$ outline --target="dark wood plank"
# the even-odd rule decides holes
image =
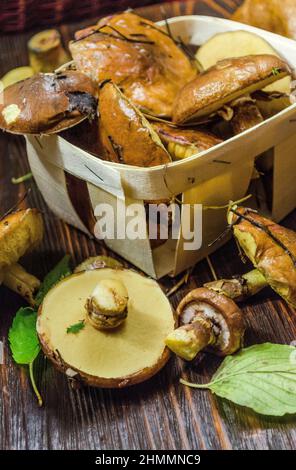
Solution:
[[[218,365],[220,360],[210,356],[204,357],[193,368],[173,358],[162,372],[147,383],[118,391],[90,389],[72,390],[63,376],[55,371],[46,359],[40,356],[36,369],[38,383],[44,397],[45,405],[43,409],[38,409],[27,378],[27,372],[13,364],[7,345],[7,333],[16,309],[21,305],[20,299],[1,286],[0,295],[1,316],[0,337],[5,346],[5,363],[0,369],[0,448],[5,449],[139,449],[296,449],[296,433],[295,418],[284,418],[279,420],[263,417],[212,396],[209,392],[193,391],[179,385],[180,375],[195,380],[208,380]],[[26,267],[41,278],[65,252],[71,253],[74,265],[86,257],[103,251],[104,247],[59,220],[51,214],[33,181],[15,187],[11,182],[11,176],[20,176],[29,170],[23,138],[0,134],[0,205],[1,214],[19,200],[29,186],[33,189],[23,205],[37,206],[44,212],[46,225],[46,236],[37,253],[25,260]],[[296,338],[296,314],[269,290],[265,290],[243,307],[248,327],[246,338],[246,345],[267,341],[288,343]],[[181,14],[207,14],[228,16],[240,0],[201,0],[197,1],[178,2],[140,9],[141,13],[154,20]],[[0,76],[13,67],[27,63],[26,43],[32,32],[13,36],[1,36],[0,41],[1,60],[0,65]],[[235,247],[234,242],[230,242],[211,257],[218,276],[230,276],[235,272],[240,273],[246,269],[238,257],[234,257]],[[211,273],[205,260],[195,267],[188,285],[178,291],[172,299],[174,307],[187,291],[211,279]],[[76,29],[90,22],[60,26],[65,42],[70,39]],[[283,223],[296,230],[296,213],[292,213]],[[167,279],[163,282],[168,286],[173,284],[173,280]]]

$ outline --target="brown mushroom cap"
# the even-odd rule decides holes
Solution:
[[[213,324],[214,333],[217,337],[215,345],[207,348],[222,356],[231,354],[241,347],[244,331],[243,315],[238,306],[229,298],[209,289],[203,287],[195,289],[187,294],[182,300],[178,306],[177,311],[181,324],[185,325],[194,321],[194,317],[200,312],[205,319],[210,319]]]
[[[147,167],[169,163],[171,159],[168,153],[162,144],[157,134],[149,123],[142,114],[121,92],[117,86],[110,82],[104,84],[100,92],[99,103],[99,122],[100,138],[105,150],[105,155],[106,159],[111,161],[133,165]]]
[[[280,58],[275,55],[253,55],[236,58],[231,58],[220,61],[214,66],[209,69],[184,86],[178,93],[173,106],[172,118],[174,122],[180,124],[192,121],[211,114],[215,112],[225,104],[229,103],[240,96],[259,90],[276,81],[292,73],[288,64]]]
[[[296,233],[293,231],[279,225],[255,212],[243,207],[240,207],[235,211],[248,219],[248,220],[230,212],[228,219],[229,223],[236,223],[233,227],[234,234],[245,254],[265,278],[267,283],[282,297],[295,308],[296,306]]]
[[[29,251],[33,250],[35,246],[41,242],[44,230],[42,217],[37,209],[28,209],[15,212],[0,220],[0,270],[18,262],[19,259]]]
[[[76,124],[87,116],[95,116],[97,103],[96,97],[97,93],[97,87],[87,76],[79,72],[69,70],[64,72],[54,73],[38,74],[23,81],[14,84],[5,89],[3,93],[3,102],[0,106],[0,128],[13,133],[22,134],[55,133]]]
[[[154,122],[153,126],[155,130],[164,144],[168,144],[172,142],[182,145],[191,145],[196,147],[198,152],[208,149],[222,142],[222,140],[210,132],[198,129],[185,129],[173,127],[163,123],[159,122]]]
[[[47,295],[39,310],[37,325],[37,330],[43,351],[53,362],[58,369],[65,373],[69,368],[75,377],[92,386],[114,388],[122,387],[138,383],[148,379],[160,370],[165,364],[169,357],[169,352],[165,345],[164,339],[175,328],[175,318],[169,302],[156,281],[145,277],[131,270],[102,268],[72,275],[66,278],[54,287]],[[84,328],[76,334],[67,333],[68,328],[86,318],[85,304],[88,297],[93,291],[98,282],[108,279],[120,281],[124,284],[128,294],[128,316],[124,323],[114,330],[102,331],[98,330],[86,319]]]
[[[152,22],[138,16],[132,12],[126,12],[104,18],[96,25],[76,33],[76,41],[71,42],[69,46],[78,70],[82,71],[100,84],[106,79],[110,79],[121,87],[128,98],[143,109],[153,114],[167,116],[171,114],[172,104],[178,90],[186,83],[193,79],[197,72],[193,64],[168,34]],[[100,33],[91,34],[100,28]]]

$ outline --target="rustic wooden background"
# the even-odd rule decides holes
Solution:
[[[215,397],[206,391],[194,391],[179,385],[179,376],[198,381],[208,381],[219,364],[219,360],[209,355],[202,357],[198,364],[189,366],[174,358],[167,365],[160,373],[148,382],[123,390],[102,390],[87,388],[72,391],[63,375],[55,371],[49,362],[40,355],[37,366],[37,379],[45,404],[42,410],[38,408],[28,380],[26,369],[14,365],[8,349],[7,335],[14,313],[23,302],[16,296],[1,286],[0,291],[0,338],[5,344],[5,363],[0,368],[0,448],[8,449],[296,449],[296,418],[290,417],[276,419],[259,416],[252,412]],[[0,206],[2,214],[19,200],[29,186],[33,188],[25,204],[40,208],[44,213],[46,228],[46,236],[38,251],[23,263],[36,275],[42,277],[66,253],[70,253],[74,265],[87,257],[102,252],[102,246],[60,221],[51,214],[32,180],[16,187],[10,180],[29,171],[23,138],[0,134]],[[296,314],[270,290],[266,290],[243,306],[247,326],[246,345],[268,341],[282,343],[288,343],[296,339]],[[154,20],[184,14],[208,14],[227,17],[240,2],[236,0],[201,0],[166,4],[141,9],[141,13]],[[26,42],[32,33],[0,36],[0,76],[14,66],[27,64]],[[224,277],[247,270],[236,254],[235,244],[230,242],[211,257],[218,276]],[[188,284],[171,298],[174,307],[185,293],[211,279],[211,273],[206,262],[201,262],[195,268]],[[66,43],[82,23],[60,27]],[[284,225],[296,230],[296,212],[284,220]],[[168,279],[163,283],[168,287],[175,283]]]

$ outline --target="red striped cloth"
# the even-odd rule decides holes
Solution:
[[[162,0],[0,0],[0,32],[17,32],[30,29],[37,26],[46,27],[64,22],[72,22],[81,20],[85,18],[95,18],[101,15],[108,14],[117,10],[122,10],[129,7],[138,7],[155,3],[160,3]]]

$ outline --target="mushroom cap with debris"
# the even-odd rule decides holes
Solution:
[[[240,207],[236,209],[234,214],[230,209],[228,216],[228,221],[233,227],[233,232],[236,239],[246,255],[257,269],[261,272],[270,286],[293,307],[296,308],[296,233],[247,208]]]
[[[231,58],[218,61],[216,65],[212,67],[200,74],[193,80],[184,86],[177,95],[173,106],[172,121],[178,124],[187,123],[212,114],[241,96],[249,94],[264,88],[268,85],[288,75],[292,74],[290,67],[285,61],[278,57],[273,55],[264,54],[262,55],[252,55],[236,58]]]

